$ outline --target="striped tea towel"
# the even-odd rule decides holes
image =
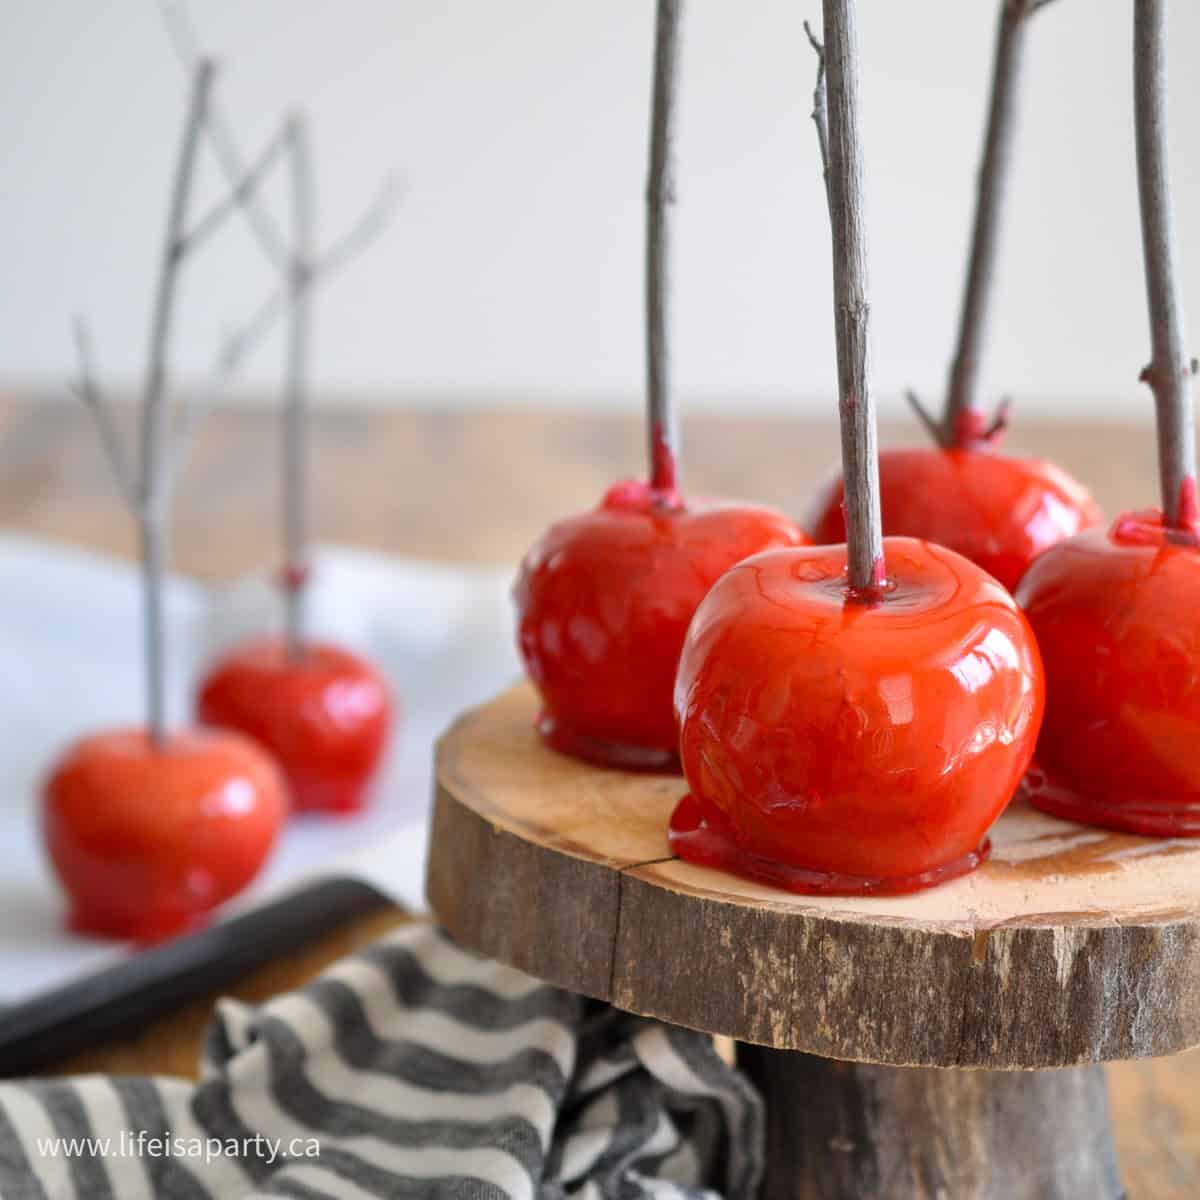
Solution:
[[[461,950],[433,927],[408,927],[327,971],[309,986],[255,1008],[222,1000],[208,1035],[199,1084],[163,1078],[88,1077],[0,1084],[0,1199],[5,1200],[221,1200],[250,1197],[466,1200],[669,1200],[753,1196],[761,1173],[763,1122],[759,1099],[741,1076],[716,1055],[710,1040],[549,987],[508,967]]]

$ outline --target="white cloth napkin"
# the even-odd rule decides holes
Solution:
[[[308,604],[311,630],[367,655],[388,678],[402,709],[397,731],[365,812],[351,820],[309,818],[292,821],[261,877],[227,911],[245,908],[314,877],[337,875],[363,879],[411,910],[423,907],[423,874],[434,740],[457,714],[507,686],[519,676],[507,569],[452,566],[335,547],[317,550]],[[61,894],[44,859],[37,821],[39,788],[47,767],[68,742],[87,731],[140,721],[143,716],[138,572],[126,563],[16,535],[0,535],[0,728],[4,730],[0,769],[0,1008],[121,960],[130,949],[111,942],[74,936],[63,927]],[[173,720],[186,720],[194,678],[219,651],[243,637],[277,630],[281,617],[280,599],[264,573],[228,588],[210,588],[177,576],[166,588],[168,695]]]

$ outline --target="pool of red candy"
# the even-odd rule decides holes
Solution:
[[[886,590],[875,604],[852,597],[846,584],[846,547],[812,547],[763,553],[734,567],[715,585],[696,613],[681,658],[676,693],[683,765],[691,795],[673,821],[673,844],[680,857],[746,874],[796,891],[901,892],[926,887],[973,868],[986,854],[986,832],[1010,799],[1030,760],[1045,703],[1041,662],[1030,628],[1007,591],[983,570],[943,547],[905,537],[885,539]]]
[[[55,764],[43,790],[42,818],[46,849],[70,901],[69,925],[79,932],[150,942],[176,934],[202,920],[209,910],[238,893],[256,875],[271,849],[287,812],[286,790],[274,764],[261,750],[240,735],[206,730],[173,733],[163,747],[154,746],[143,729],[130,729],[97,734],[79,741]]]
[[[668,838],[673,851],[681,858],[700,865],[712,867],[794,893],[816,895],[884,895],[909,894],[947,882],[968,873],[985,861],[990,852],[990,844],[986,836],[978,847],[959,858],[913,875],[884,877],[815,870],[784,863],[752,853],[739,844],[735,829],[718,807],[703,804],[688,792],[673,810],[668,829]]]
[[[986,449],[945,449],[931,447],[884,450],[879,455],[880,495],[884,534],[916,537],[947,545],[986,570],[1012,590],[1035,557],[1048,547],[1102,520],[1100,510],[1084,487],[1056,466],[1041,460],[1011,457]],[[807,525],[816,543],[841,543],[846,537],[842,480],[839,474],[818,496]]]
[[[597,509],[555,522],[524,557],[515,590],[520,653],[544,704],[539,729],[553,747],[586,760],[631,769],[671,769],[677,767],[678,734],[672,701],[675,672],[688,623],[710,586],[734,563],[764,549],[797,545],[806,539],[792,521],[767,507],[682,499],[673,489],[658,489],[631,479],[612,486]]]
[[[1025,792],[1038,808],[1065,818],[1141,834],[1164,836],[1200,834],[1200,575],[1200,538],[1195,523],[1180,529],[1165,529],[1160,511],[1152,510],[1121,515],[1109,530],[1088,530],[1048,551],[1031,568],[1016,592],[1041,643],[1047,678],[1047,715]]]
[[[285,774],[295,811],[346,814],[361,810],[372,779],[386,748],[393,719],[393,705],[386,682],[366,660],[339,646],[318,642],[307,643],[300,657],[290,657],[281,638],[261,638],[231,650],[202,680],[196,699],[197,718],[206,725],[236,730],[255,740],[272,754]]]

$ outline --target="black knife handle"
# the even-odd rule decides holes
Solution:
[[[391,904],[383,894],[360,880],[340,878],[314,882],[237,916],[134,954],[127,960],[0,1011],[0,1077],[10,1078],[39,1072],[103,1040],[137,1028],[184,1003],[206,995],[356,919]]]

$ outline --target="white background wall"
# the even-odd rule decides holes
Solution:
[[[406,193],[387,237],[321,298],[315,374],[331,395],[367,391],[392,402],[446,398],[635,403],[641,386],[641,223],[653,3],[642,0],[192,0],[194,24],[225,65],[218,94],[250,146],[266,136],[285,107],[303,101],[315,119],[322,227],[329,236],[348,223],[388,168],[400,172]],[[0,279],[0,382],[56,382],[70,371],[69,314],[89,312],[107,378],[133,382],[143,359],[149,296],[186,87],[152,0],[0,0]],[[685,32],[677,280],[677,381],[690,403],[812,404],[834,381],[827,228],[809,113],[814,68],[800,19],[820,16],[817,0],[692,0]],[[985,377],[990,387],[1071,406],[1146,406],[1134,379],[1146,353],[1131,127],[1129,0],[1057,0],[1031,30],[1020,148],[998,295],[1000,319]],[[990,60],[995,0],[863,0],[862,11],[876,378],[885,394],[911,383],[936,395],[950,351]],[[1194,71],[1200,4],[1173,4],[1172,145],[1185,283],[1200,313],[1200,73]],[[219,336],[270,282],[244,233],[230,234],[191,274],[177,365],[192,377],[207,363]],[[247,385],[269,385],[279,364],[277,344],[255,358]]]

